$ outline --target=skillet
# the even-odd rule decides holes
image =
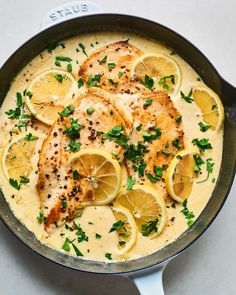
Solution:
[[[168,46],[174,49],[181,57],[185,59],[202,78],[206,84],[216,92],[221,98],[224,105],[226,117],[224,127],[224,137],[222,163],[219,176],[211,198],[205,208],[192,227],[190,228],[175,241],[157,252],[138,259],[124,262],[110,263],[84,260],[76,257],[69,256],[48,247],[40,243],[29,230],[22,225],[14,216],[5,200],[1,191],[0,194],[0,218],[13,233],[22,241],[34,251],[46,258],[63,266],[86,272],[104,274],[117,274],[133,277],[142,295],[164,294],[162,288],[161,274],[164,267],[168,261],[183,251],[190,245],[207,229],[219,212],[223,205],[228,195],[233,181],[235,170],[236,148],[236,88],[232,86],[223,79],[205,56],[193,45],[188,41],[173,31],[161,25],[151,21],[137,17],[127,15],[113,14],[97,14],[95,15],[88,15],[66,21],[55,25],[39,33],[24,44],[7,60],[0,70],[0,102],[2,103],[12,81],[17,73],[34,57],[47,47],[48,43],[65,39],[78,34],[106,30],[119,30],[136,32],[158,41],[164,42]]]

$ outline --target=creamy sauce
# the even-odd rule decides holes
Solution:
[[[79,223],[85,232],[89,239],[78,244],[77,246],[86,259],[101,260],[109,261],[105,257],[105,253],[112,253],[113,260],[134,259],[154,252],[172,242],[188,228],[186,219],[181,212],[183,208],[182,204],[177,204],[175,209],[168,205],[167,210],[168,219],[166,227],[160,236],[154,239],[150,237],[144,237],[139,232],[137,242],[130,252],[122,256],[118,254],[117,247],[118,241],[116,233],[108,233],[115,220],[109,206],[89,207],[85,209],[81,217],[75,219],[76,223]],[[198,123],[203,120],[197,115],[201,112],[195,103],[189,104],[182,100],[179,95],[171,98],[175,106],[182,116],[184,132],[185,148],[192,148],[193,147],[191,142],[193,138],[208,138],[213,147],[202,156],[203,160],[207,158],[212,158],[215,163],[213,173],[210,175],[209,180],[200,184],[194,183],[191,195],[188,200],[188,206],[189,210],[194,212],[195,218],[197,218],[209,200],[215,185],[212,181],[213,177],[217,180],[221,163],[223,135],[222,129],[217,132],[209,130],[203,134],[199,129]],[[40,200],[36,189],[37,175],[37,166],[38,154],[36,151],[35,156],[33,171],[30,177],[30,183],[23,186],[20,191],[15,190],[10,184],[0,169],[1,188],[10,207],[14,214],[39,240],[47,245],[60,251],[66,237],[72,240],[76,237],[74,233],[64,227],[58,228],[48,235],[44,230],[43,225],[37,222],[36,216],[38,216],[40,209]],[[85,60],[86,56],[81,52],[76,52],[79,43],[84,43],[88,54],[92,52],[105,44],[109,44],[116,41],[129,38],[131,44],[139,48],[145,53],[163,53],[170,54],[171,50],[155,41],[131,34],[102,32],[91,35],[83,35],[71,38],[65,41],[65,48],[56,48],[56,55],[70,56],[73,60],[72,64],[73,68],[73,72],[76,76],[79,69],[79,65]],[[15,102],[16,92],[23,92],[35,76],[41,71],[54,68],[55,55],[48,53],[46,50],[33,59],[17,76],[13,82],[9,91],[1,107],[0,120],[0,130],[1,134],[0,145],[1,154],[11,137],[9,132],[16,122],[7,119],[5,112],[10,109],[15,109]],[[190,83],[196,83],[203,84],[203,82],[197,82],[198,74],[182,59],[177,55],[172,56],[178,63],[182,71],[182,82],[181,89],[186,93],[185,89],[189,89]],[[41,143],[46,134],[48,128],[39,124],[37,132],[28,126],[27,134],[30,132],[39,134]],[[206,169],[202,169],[202,173],[198,179],[201,180],[205,179],[207,175]],[[96,233],[102,236],[100,239],[96,239]],[[124,187],[126,184],[126,180],[124,180]],[[72,250],[70,254],[75,255]],[[92,43],[94,47],[89,46]]]

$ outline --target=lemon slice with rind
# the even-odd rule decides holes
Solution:
[[[54,121],[59,117],[58,112],[62,111],[68,104],[72,103],[73,99],[73,93],[75,92],[76,86],[75,80],[73,76],[69,73],[65,71],[61,70],[48,70],[41,73],[33,80],[28,89],[32,93],[32,97],[26,96],[25,100],[27,106],[32,114],[39,120],[48,125],[52,125]]]
[[[82,200],[81,205],[87,206],[88,205],[104,205],[109,203],[115,198],[119,191],[121,184],[121,168],[117,160],[113,158],[111,154],[105,150],[95,149],[84,149],[70,156],[69,160],[70,166],[73,170],[77,170],[79,176],[78,180],[80,183],[80,185],[83,190],[84,200]]]
[[[35,139],[31,140],[27,140],[27,133],[14,137],[8,144],[4,149],[2,157],[2,167],[5,177],[8,179],[12,178],[19,181],[21,176],[29,177],[35,167],[33,163],[36,163],[35,159],[38,155],[38,149],[40,148],[42,141],[39,134],[36,135],[34,131],[33,135]]]
[[[224,110],[223,105],[218,95],[212,90],[206,86],[200,86],[200,85],[192,88],[193,94],[192,92],[192,96],[195,102],[199,108],[200,108],[202,117],[205,122],[210,125],[212,130],[219,130],[224,120]]]
[[[145,75],[151,77],[154,81],[154,85],[155,89],[159,90],[163,90],[170,94],[175,95],[177,92],[179,90],[182,78],[181,77],[181,70],[178,64],[174,59],[169,56],[165,54],[160,54],[162,53],[157,54],[146,54],[141,56],[133,65],[131,69],[131,76],[138,76],[143,82],[145,79]]]
[[[121,255],[126,253],[132,249],[132,248],[135,244],[136,243],[138,230],[133,216],[127,209],[121,206],[115,206],[111,208],[113,214],[116,220],[116,224],[120,225],[116,231],[118,238],[118,253]]]
[[[195,165],[194,155],[197,153],[194,151],[185,149],[178,153],[173,159],[167,169],[165,177],[166,187],[169,194],[173,199],[180,203],[181,203],[191,195],[194,179],[194,169]]]
[[[167,217],[166,214],[165,202],[164,202],[163,198],[158,195],[155,189],[145,185],[134,185],[132,190],[125,190],[120,192],[116,200],[116,204],[120,205],[128,209],[133,215],[139,231],[145,236],[155,237],[159,235],[163,230],[165,226]]]

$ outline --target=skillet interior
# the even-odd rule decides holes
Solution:
[[[79,270],[98,273],[125,273],[132,272],[143,269],[144,270],[157,265],[181,252],[198,238],[208,227],[214,219],[221,208],[229,192],[233,179],[235,171],[236,145],[236,141],[231,139],[236,138],[235,115],[236,109],[235,105],[236,89],[225,82],[220,76],[211,64],[201,52],[185,39],[174,32],[156,23],[136,17],[124,15],[110,14],[99,14],[101,15],[86,16],[64,22],[46,30],[40,33],[28,41],[13,54],[3,66],[0,72],[0,99],[2,103],[12,81],[21,68],[46,47],[49,42],[64,39],[80,33],[108,30],[134,31],[165,43],[172,48],[190,64],[203,79],[205,83],[217,93],[222,99],[224,105],[229,115],[226,118],[224,128],[224,135],[223,158],[219,177],[210,201],[192,227],[183,234],[174,242],[155,253],[138,259],[124,262],[108,263],[85,260],[67,255],[52,249],[40,243],[29,230],[24,227],[14,216],[7,204],[2,193],[0,191],[0,217],[10,230],[22,241],[37,253],[59,264]]]

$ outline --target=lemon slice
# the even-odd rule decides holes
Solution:
[[[132,190],[127,190],[121,191],[119,195],[116,200],[116,204],[121,205],[129,210],[133,215],[137,225],[138,229],[144,236],[148,236],[155,237],[159,235],[163,230],[165,226],[167,217],[166,214],[165,203],[163,199],[158,195],[155,189],[148,186],[142,185],[134,185]]]
[[[179,89],[181,81],[181,71],[179,66],[176,61],[167,55],[163,54],[145,54],[139,58],[131,68],[131,75],[133,76],[137,75],[143,82],[145,79],[145,75],[149,76],[149,77],[153,78],[154,82],[155,89],[163,90],[171,94],[175,95]]]
[[[194,178],[194,172],[195,162],[194,157],[195,151],[187,150],[183,150],[177,154],[173,159],[170,164],[166,172],[165,178],[166,186],[168,192],[173,199],[181,203],[190,196],[192,189]]]
[[[193,87],[193,93],[192,95],[195,102],[200,109],[201,111],[202,116],[205,122],[209,124],[213,130],[219,130],[224,120],[224,110],[223,105],[218,95],[212,90],[206,86],[195,86],[197,87]]]
[[[12,178],[19,181],[21,176],[29,177],[34,167],[33,163],[36,163],[35,159],[38,155],[37,151],[40,147],[40,143],[41,141],[38,136],[33,140],[27,140],[26,137],[27,134],[23,134],[25,135],[17,136],[11,140],[5,148],[3,153],[2,160],[2,167],[4,174],[7,179]],[[34,135],[35,137],[35,132]]]
[[[96,149],[85,149],[71,155],[69,160],[71,168],[78,171],[79,175],[79,179],[80,185],[83,189],[85,199],[80,205],[104,205],[109,203],[115,198],[119,191],[121,184],[122,177],[121,174],[121,168],[117,160],[114,159],[110,153],[104,150]]]
[[[131,250],[135,243],[136,243],[137,237],[137,227],[134,219],[132,214],[125,208],[121,206],[116,206],[118,207],[112,207],[111,209],[113,214],[115,218],[118,223],[122,222],[120,227],[116,231],[118,238],[118,250],[119,254],[124,254]]]
[[[25,100],[28,108],[33,115],[39,120],[48,125],[52,125],[54,121],[59,117],[58,112],[62,111],[66,106],[72,102],[72,98],[76,83],[72,75],[66,71],[60,70],[47,70],[39,75],[33,80],[28,89],[32,93],[32,97],[26,96]]]

